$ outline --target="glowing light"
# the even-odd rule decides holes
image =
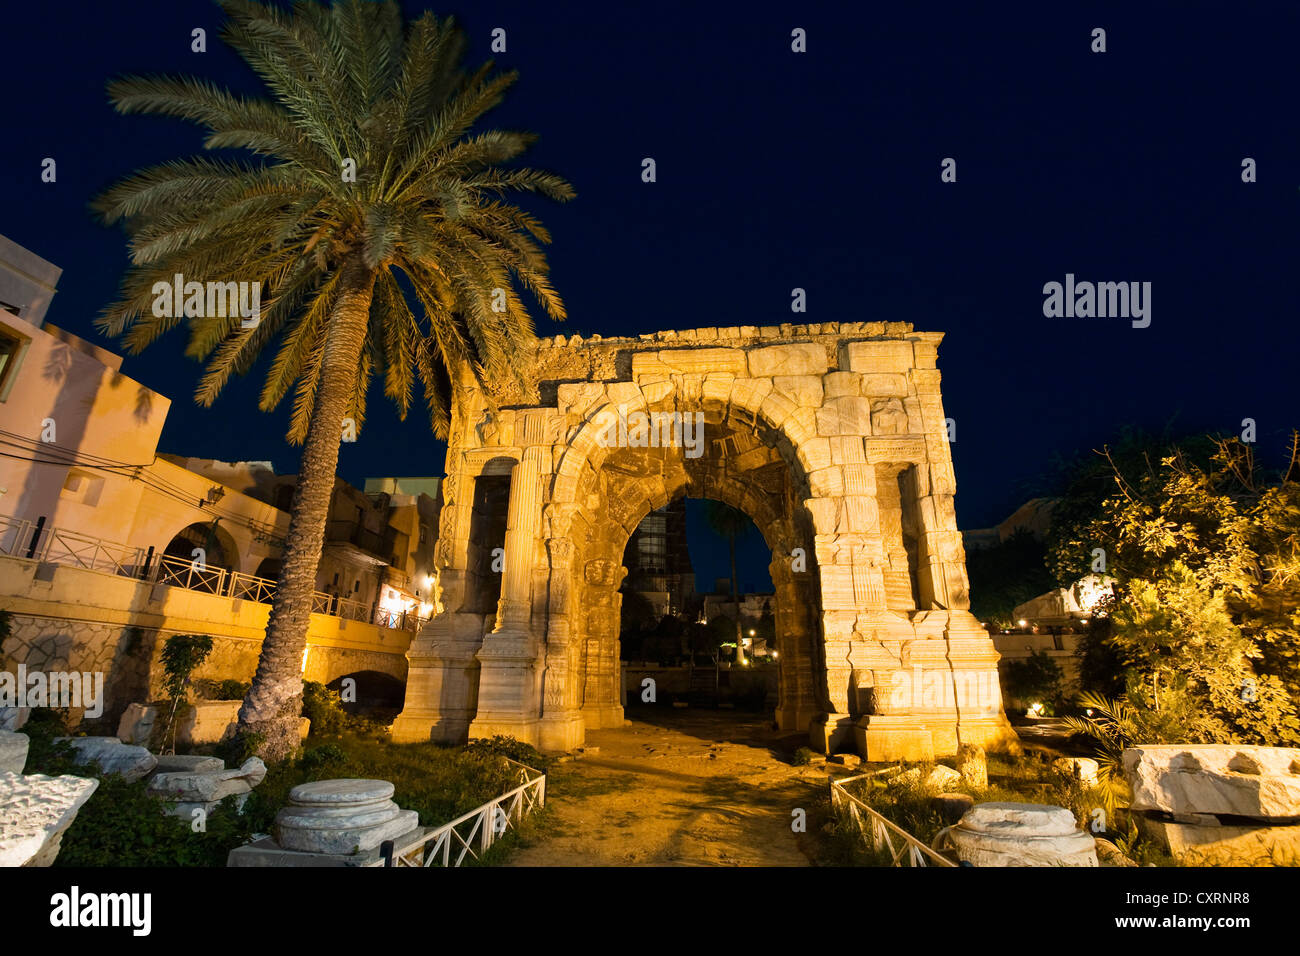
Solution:
[[[1023,628],[1027,626],[1027,622],[1025,619],[1021,619],[1017,622],[1019,627]]]
[[[310,648],[309,644],[304,650],[302,658],[301,673],[305,673],[307,666],[308,659]]]
[[[1030,705],[1026,712],[1027,716],[1034,717],[1038,717],[1042,716],[1043,704],[1039,702],[1035,702]]]
[[[772,651],[771,654],[772,658],[775,659],[779,658],[779,652],[775,651]]]

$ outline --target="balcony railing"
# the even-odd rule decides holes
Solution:
[[[38,527],[34,522],[0,515],[0,554],[110,573],[127,578],[144,578],[154,583],[230,598],[270,604],[277,588],[274,580],[201,564],[197,561],[161,554],[151,567],[146,568],[147,549],[135,548],[94,537],[51,527]],[[359,601],[317,591],[312,594],[312,612],[372,624],[382,628],[416,632],[429,619],[409,612],[395,612],[367,605]]]

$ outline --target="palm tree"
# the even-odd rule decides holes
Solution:
[[[706,503],[705,515],[708,525],[714,532],[727,539],[729,544],[732,595],[735,612],[736,652],[736,662],[743,665],[746,661],[743,646],[742,627],[736,565],[736,548],[737,538],[742,540],[749,535],[753,526],[751,521],[745,513],[726,504],[709,499]]]
[[[94,205],[105,221],[126,224],[131,260],[120,297],[97,322],[135,354],[180,322],[180,308],[156,309],[157,294],[180,273],[186,282],[258,281],[267,294],[258,320],[191,314],[188,355],[208,362],[195,401],[210,406],[233,373],[244,374],[278,337],[259,404],[269,412],[295,387],[288,438],[304,445],[282,566],[255,679],[239,713],[240,734],[266,759],[281,759],[297,747],[302,659],[319,556],[346,419],[358,429],[364,420],[367,386],[376,374],[404,420],[417,377],[436,437],[447,437],[454,379],[470,373],[480,382],[521,377],[521,350],[534,341],[532,322],[515,284],[530,292],[555,321],[565,317],[540,245],[551,239],[539,220],[501,198],[511,190],[531,191],[562,202],[574,194],[567,181],[547,172],[506,166],[536,139],[526,132],[470,130],[485,112],[500,102],[516,74],[493,75],[491,62],[470,73],[460,67],[465,37],[450,19],[439,22],[430,12],[405,25],[396,1],[339,0],[331,7],[300,1],[290,13],[247,0],[219,0],[229,17],[223,36],[266,84],[268,99],[236,96],[199,79],[152,76],[121,79],[108,86],[117,111],[181,117],[207,127],[206,149],[249,149],[253,161],[193,157],[151,167],[110,188]],[[421,308],[413,313],[407,289]]]

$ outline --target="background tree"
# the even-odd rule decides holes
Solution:
[[[1006,540],[987,548],[973,548],[967,551],[966,562],[970,584],[971,612],[981,620],[1005,629],[1011,627],[1015,620],[1013,612],[1016,607],[1056,587],[1054,576],[1046,568],[1046,548],[1029,530],[1021,528]]]
[[[532,321],[515,287],[531,293],[554,320],[565,316],[540,246],[551,238],[536,218],[499,198],[511,190],[533,191],[560,201],[574,195],[565,180],[543,171],[507,167],[535,138],[525,132],[470,130],[502,98],[516,74],[492,75],[491,62],[470,73],[460,67],[465,37],[450,23],[427,13],[405,26],[398,3],[339,0],[332,8],[301,1],[289,12],[245,0],[220,0],[230,18],[222,35],[261,79],[270,95],[262,100],[233,95],[199,79],[154,76],[117,80],[108,89],[117,111],[180,117],[207,127],[206,149],[248,149],[253,162],[197,157],[154,166],[109,189],[95,204],[105,221],[127,227],[131,260],[120,299],[106,309],[98,325],[135,354],[186,317],[191,330],[187,355],[208,362],[195,399],[210,405],[233,373],[245,374],[278,337],[260,404],[269,412],[294,388],[289,438],[304,445],[281,570],[255,680],[240,712],[239,731],[269,760],[296,749],[302,685],[300,671],[318,562],[345,419],[363,425],[368,385],[377,374],[404,419],[418,378],[436,436],[448,433],[453,379],[462,368],[483,381],[519,378],[522,350],[533,342]],[[187,281],[261,282],[264,304],[257,322],[245,328],[240,317],[153,307],[178,273]]]
[[[736,548],[738,540],[743,541],[755,532],[752,521],[745,513],[724,503],[708,499],[705,503],[705,518],[710,529],[728,541],[731,577],[731,588],[735,615],[734,620],[736,647],[736,663],[743,664],[745,660],[740,610],[739,587],[736,566]]]
[[[1300,469],[1297,465],[1298,440],[1293,438],[1289,463],[1280,473],[1270,474],[1258,467],[1251,447],[1234,438],[1213,438],[1210,460],[1174,449],[1159,462],[1128,475],[1113,465],[1116,492],[1103,503],[1099,516],[1081,529],[1085,538],[1105,547],[1116,583],[1107,641],[1126,669],[1130,689],[1137,687],[1150,708],[1163,711],[1185,696],[1195,703],[1200,716],[1193,732],[1199,739],[1284,744],[1300,743],[1300,716],[1297,712],[1300,652]]]

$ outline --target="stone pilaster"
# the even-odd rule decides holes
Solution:
[[[535,446],[527,449],[511,473],[502,587],[495,631],[485,636],[477,655],[480,668],[477,714],[470,727],[470,737],[510,736],[539,745],[538,728],[541,711],[541,672],[538,666],[540,641],[533,632],[531,618],[531,595],[536,543],[541,524],[541,491],[539,457],[544,450]]]

